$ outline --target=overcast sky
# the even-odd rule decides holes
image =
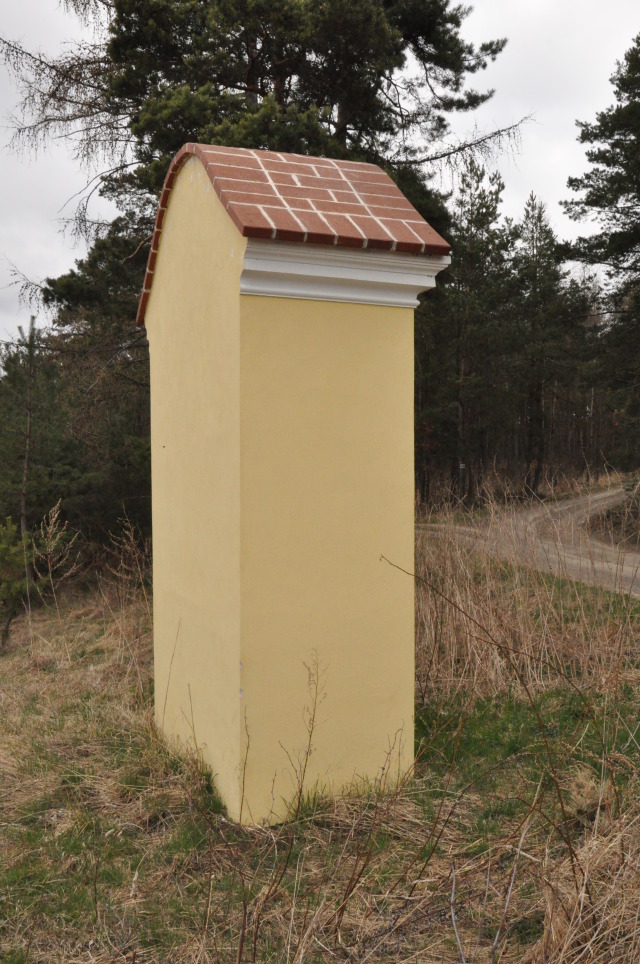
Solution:
[[[505,126],[531,113],[534,119],[523,128],[518,155],[501,157],[497,163],[506,183],[503,212],[517,219],[531,190],[546,202],[552,222],[560,237],[574,237],[579,229],[564,216],[558,201],[568,197],[566,179],[585,170],[584,151],[576,140],[575,120],[590,120],[614,100],[609,78],[640,29],[640,3],[636,0],[610,0],[605,6],[595,0],[476,0],[462,32],[475,43],[506,36],[509,44],[496,62],[477,78],[476,87],[496,89],[491,101],[456,127],[461,135],[475,124],[482,129]],[[10,138],[9,116],[19,97],[11,77],[0,66],[0,115],[3,124],[0,152],[0,339],[15,336],[17,324],[28,324],[29,311],[18,304],[17,289],[10,287],[11,264],[34,281],[65,272],[85,250],[61,233],[61,220],[73,213],[71,197],[85,185],[88,173],[81,171],[62,142],[35,157],[13,154],[7,145]],[[81,35],[76,20],[66,15],[56,0],[25,0],[19,5],[2,0],[0,34],[51,53],[60,49],[64,40]]]

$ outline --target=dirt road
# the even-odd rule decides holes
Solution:
[[[628,549],[620,549],[590,534],[587,525],[588,518],[622,502],[625,494],[621,488],[617,488],[572,498],[559,502],[498,514],[488,522],[475,527],[459,526],[460,537],[481,545],[492,553],[515,562],[553,574],[595,585],[599,585],[640,597],[640,552]]]

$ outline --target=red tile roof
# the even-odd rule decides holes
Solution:
[[[386,173],[372,164],[248,149],[188,143],[180,150],[171,163],[161,196],[143,290],[138,311],[138,323],[142,325],[150,290],[162,226],[170,194],[180,167],[193,154],[202,162],[216,192],[242,236],[312,244],[326,244],[437,256],[449,254],[450,247],[417,212]]]

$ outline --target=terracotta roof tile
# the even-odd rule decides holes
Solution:
[[[138,323],[143,324],[164,215],[178,170],[189,157],[196,156],[203,163],[215,190],[242,236],[314,244],[326,244],[412,253],[418,255],[447,255],[451,247],[420,216],[385,172],[371,164],[247,149],[189,143],[172,160],[161,196],[144,288],[138,311]]]

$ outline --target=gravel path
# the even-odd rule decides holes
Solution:
[[[491,520],[476,527],[460,526],[456,529],[462,539],[481,545],[495,555],[529,567],[593,585],[600,585],[640,598],[640,552],[616,547],[589,533],[587,523],[590,516],[599,514],[623,501],[625,495],[621,487],[548,504],[542,503],[533,507],[496,514]]]

